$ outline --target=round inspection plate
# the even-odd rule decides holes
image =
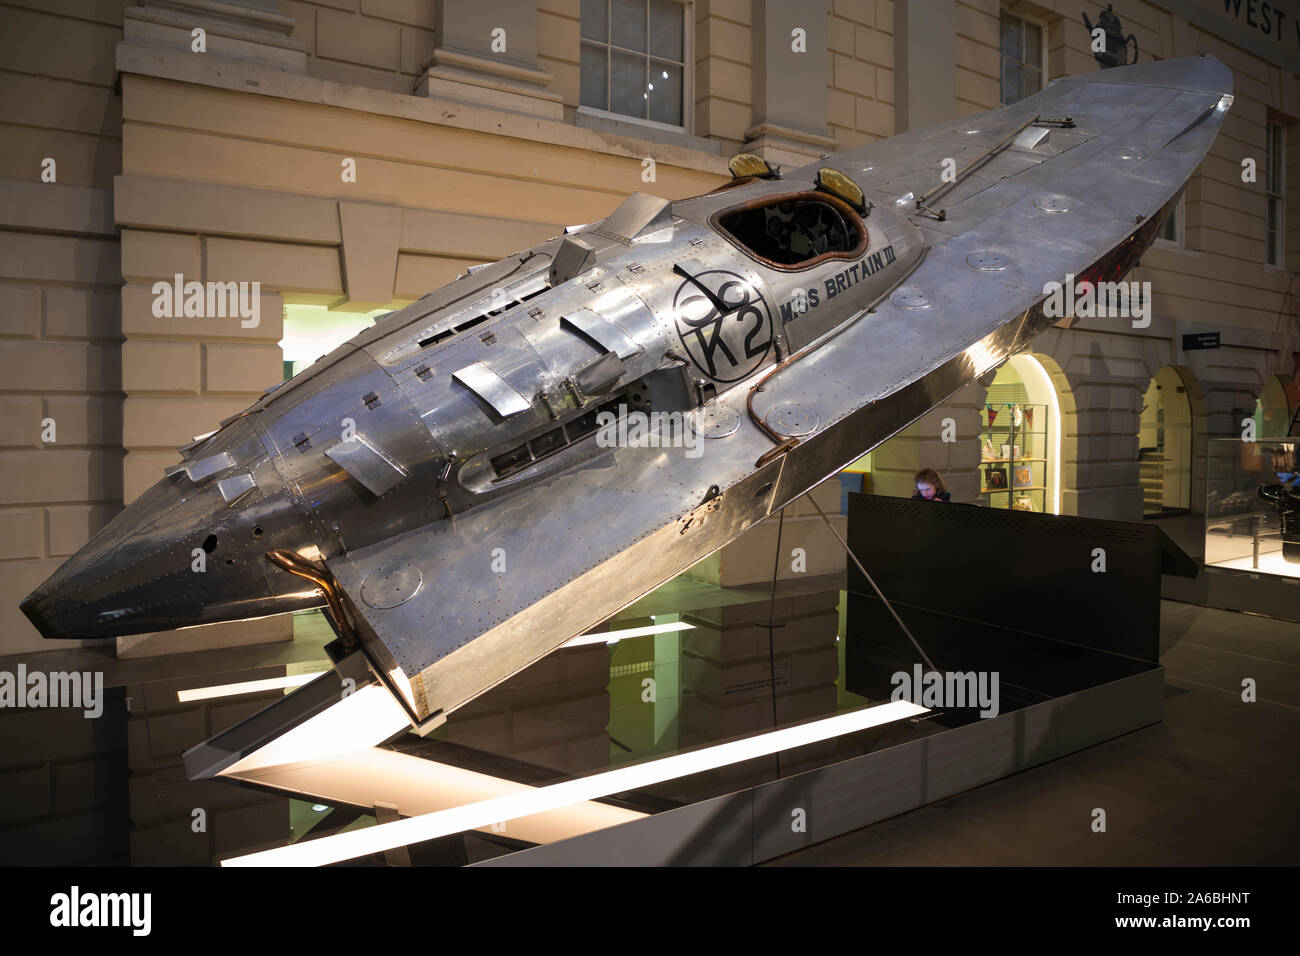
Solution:
[[[696,433],[710,439],[719,439],[727,437],[735,433],[740,428],[741,420],[740,413],[728,406],[716,406],[696,411],[694,419],[694,429]]]
[[[979,271],[993,272],[1006,270],[1010,263],[1009,257],[1000,253],[989,251],[978,251],[969,255],[966,261],[971,267]]]
[[[1064,212],[1071,208],[1071,202],[1067,197],[1058,194],[1042,195],[1034,201],[1035,206],[1044,211],[1049,212]]]
[[[814,411],[802,405],[787,403],[775,407],[766,413],[765,419],[769,426],[782,435],[798,437],[807,435],[816,431],[820,424],[820,416]]]
[[[416,595],[422,584],[422,575],[418,568],[408,565],[402,565],[391,568],[382,568],[371,573],[363,582],[361,588],[361,598],[369,606],[376,609],[387,609],[401,605]]]
[[[1140,149],[1130,146],[1122,146],[1113,151],[1112,155],[1118,159],[1135,161],[1143,159],[1145,154]]]
[[[904,309],[917,310],[930,308],[933,303],[931,297],[918,287],[911,285],[905,285],[897,288],[890,294],[889,298],[892,303]]]

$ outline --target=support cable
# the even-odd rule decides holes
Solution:
[[[777,626],[774,620],[774,604],[781,557],[781,544],[784,516],[784,507],[779,514],[778,529],[769,602],[769,613],[767,625],[758,625],[767,628],[769,636],[769,662],[773,731],[778,728],[774,647],[774,631]],[[777,779],[780,779],[780,752],[775,755]]]
[[[810,492],[804,493],[832,533],[844,548],[860,572],[866,579],[901,629],[920,655],[928,670],[933,671],[938,670],[899,616],[874,580],[817,503]]]

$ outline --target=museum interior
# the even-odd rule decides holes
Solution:
[[[0,305],[0,463],[0,864],[71,866],[1277,866],[1300,862],[1300,327],[1300,48],[1275,39],[1243,5],[1187,0],[1063,4],[1042,0],[220,0],[5,0],[0,5]],[[545,350],[544,334],[486,323],[540,320],[551,284],[590,288],[592,304],[554,328],[598,358],[554,387],[580,404],[616,393],[591,377],[645,352],[633,321],[659,308],[642,269],[685,276],[720,315],[736,305],[706,279],[707,241],[659,240],[673,204],[778,188],[781,174],[830,168],[809,190],[847,226],[839,244],[768,214],[767,232],[831,262],[900,223],[924,220],[928,268],[962,215],[940,216],[895,181],[876,186],[836,153],[900,162],[891,138],[929,128],[989,146],[953,184],[972,209],[1033,163],[1069,157],[1089,109],[1116,108],[1088,77],[1212,58],[1231,74],[1231,91],[1150,141],[1175,157],[1125,178],[1160,193],[1114,235],[1125,242],[1154,229],[1124,278],[1142,289],[1131,317],[1044,317],[1020,263],[959,264],[970,284],[992,274],[1015,307],[1008,340],[982,329],[955,348],[969,375],[884,382],[804,359],[804,341],[779,339],[762,361],[808,385],[782,413],[703,412],[731,383],[702,376],[682,387],[711,463],[734,431],[780,433],[733,488],[702,483],[626,550],[569,532],[638,520],[578,453],[571,420],[518,446],[521,488],[550,455],[593,489],[559,504],[499,504],[496,527],[537,533],[519,564],[444,571],[475,595],[433,621],[480,614],[495,642],[446,648],[480,683],[447,714],[429,701],[458,678],[403,667],[414,651],[384,613],[433,588],[423,553],[448,545],[459,504],[444,492],[457,452],[404,515],[379,510],[344,534],[322,509],[303,519],[322,542],[365,536],[346,569],[304,549],[275,565],[297,577],[293,611],[186,619],[93,638],[51,637],[27,601],[117,519],[204,478],[202,463],[240,454],[220,436],[246,426],[249,406],[333,386],[391,318],[556,241],[548,284],[484,306],[447,347]],[[860,347],[863,368],[896,347],[938,351],[950,317],[906,284],[860,304],[868,323],[899,313],[918,323]],[[513,401],[554,410],[482,363],[413,368],[392,397],[455,382],[509,420]],[[368,437],[357,459],[324,447],[307,421],[282,451],[329,455],[363,500],[414,472]],[[1026,118],[1031,143],[976,129],[1031,97],[1057,95],[1082,88],[1079,117]],[[253,290],[219,319],[159,306],[189,280]],[[291,474],[273,453],[260,467],[202,488],[232,507],[269,473]],[[619,236],[642,257],[603,289],[583,271]],[[1041,257],[1052,243],[1012,231],[970,255]],[[643,501],[662,502],[680,473],[624,469]],[[735,501],[786,490],[789,473],[804,481],[769,511],[746,513]],[[197,501],[177,494],[146,528],[183,523]],[[432,410],[410,416],[430,446],[449,443]],[[401,562],[363,563],[399,525]],[[54,705],[56,683],[86,678],[80,706]],[[612,284],[646,303],[602,319]],[[872,437],[816,444],[852,415]],[[1038,197],[1042,222],[1074,215],[1061,196]],[[358,407],[396,415],[386,381]],[[300,483],[311,510],[343,479]],[[226,526],[193,552],[220,567]],[[1130,128],[1105,159],[1124,163],[1142,131]],[[668,357],[699,362],[680,323]],[[1173,188],[1159,178],[1201,148]],[[1125,188],[1105,169],[1103,195]]]

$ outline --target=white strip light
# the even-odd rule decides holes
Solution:
[[[270,678],[229,684],[187,689],[178,691],[178,702],[188,702],[248,694],[275,689],[282,689],[301,686],[310,682],[325,671],[316,671],[308,673]]]
[[[336,758],[270,766],[233,775],[239,781],[321,801],[326,807],[342,804],[369,808],[379,799],[399,807],[406,816],[430,813],[528,790],[536,787],[410,755],[375,747]],[[644,817],[649,814],[601,802],[588,800],[532,817],[518,818],[501,827],[484,828],[483,832],[496,832],[531,843],[547,844]]]
[[[223,860],[222,866],[322,866],[433,839],[628,791],[795,748],[928,712],[926,708],[900,700],[689,752],[653,760],[531,790],[357,830]]]
[[[661,633],[674,632],[694,629],[694,625],[683,622],[675,622],[663,624],[629,628],[599,633],[593,633],[577,636],[566,643],[563,647],[573,647],[601,643],[612,644],[621,640]]]
[[[177,694],[179,702],[188,702],[254,693],[272,689],[282,689],[304,685],[326,671],[316,671],[311,673],[182,690]],[[600,643],[611,644],[621,640],[648,635],[694,629],[694,625],[683,622],[670,623],[579,635],[561,646],[567,648]],[[394,672],[395,681],[400,672]]]
[[[393,694],[380,684],[372,683],[361,687],[336,703],[245,756],[221,773],[233,776],[274,765],[333,759],[378,745],[410,728],[409,719]]]

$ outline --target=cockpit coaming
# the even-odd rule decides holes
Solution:
[[[852,260],[860,257],[868,248],[868,231],[859,213],[842,200],[824,193],[807,191],[778,197],[757,197],[739,205],[721,210],[710,217],[710,223],[716,231],[766,268],[782,271],[805,270],[830,259]]]

